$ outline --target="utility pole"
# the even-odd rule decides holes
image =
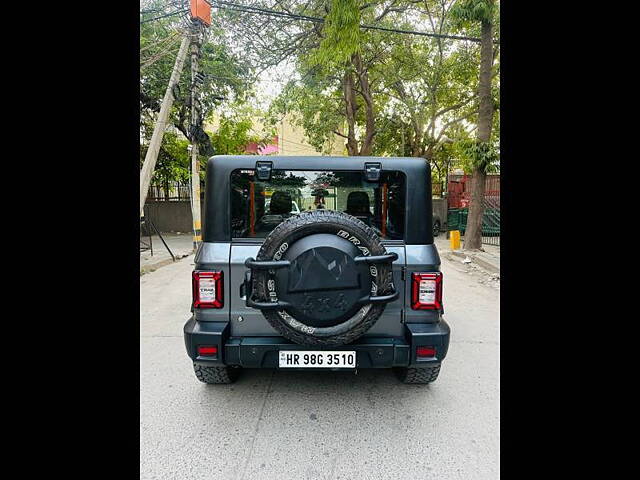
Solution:
[[[144,213],[144,207],[148,191],[157,160],[158,155],[166,127],[168,116],[174,101],[173,89],[179,82],[184,65],[188,48],[190,41],[189,35],[187,33],[182,40],[180,47],[169,82],[163,100],[148,149],[146,153],[144,163],[140,175],[140,216],[142,217]]]
[[[203,28],[200,22],[194,20],[191,30],[192,39],[191,44],[191,72],[192,76],[191,91],[191,126],[190,131],[191,153],[191,187],[193,230],[193,248],[197,249],[198,243],[202,241],[201,230],[200,182],[200,174],[199,151],[196,132],[201,127],[201,108],[199,103],[198,92],[199,83],[198,74],[198,61],[201,53],[201,49]]]

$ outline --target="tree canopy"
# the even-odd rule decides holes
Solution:
[[[263,71],[287,71],[281,79],[284,86],[270,106],[266,116],[267,123],[274,126],[285,114],[304,130],[306,140],[320,152],[328,153],[338,141],[349,155],[397,155],[420,156],[430,162],[435,176],[442,182],[452,165],[471,168],[473,153],[472,139],[477,128],[479,105],[478,90],[480,44],[471,41],[404,34],[397,30],[480,37],[482,18],[492,18],[494,38],[499,37],[499,6],[487,0],[234,0],[233,4],[242,6],[214,9],[214,20],[206,47],[204,68],[209,82],[202,99],[207,108],[231,112],[251,100],[252,87]],[[176,54],[162,54],[177,50],[178,42],[169,20],[141,25],[141,105],[153,115]],[[494,110],[499,109],[499,49],[496,43],[491,81]],[[499,166],[499,129],[494,128],[486,151],[493,169]],[[231,114],[227,118],[239,121],[234,129],[220,122],[221,131],[240,133],[246,127],[243,115]],[[184,102],[178,102],[171,117],[179,131],[184,125]],[[397,32],[361,28],[361,24],[390,29]],[[180,92],[187,92],[188,74],[181,81]],[[281,12],[287,16],[269,14],[264,10]],[[162,5],[162,0],[149,0],[155,4]],[[226,141],[217,145],[231,145]]]

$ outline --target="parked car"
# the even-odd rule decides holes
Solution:
[[[404,383],[428,383],[436,380],[449,347],[450,329],[443,317],[442,280],[439,257],[433,238],[432,206],[429,165],[421,159],[404,158],[240,156],[215,156],[209,160],[207,169],[206,214],[202,242],[197,251],[192,279],[192,315],[183,328],[186,348],[198,380],[208,384],[232,383],[245,368],[356,370],[366,368],[391,368]],[[341,211],[324,208],[295,214],[291,195],[279,186],[283,177],[298,189],[307,204],[318,185],[332,190]],[[260,223],[262,214],[282,216],[277,223]],[[273,191],[268,208],[264,208],[264,191]]]

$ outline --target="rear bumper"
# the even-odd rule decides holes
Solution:
[[[213,366],[230,365],[252,368],[278,368],[278,356],[280,350],[325,350],[338,351],[347,350],[356,351],[356,368],[382,368],[416,366],[429,366],[439,364],[446,356],[449,344],[450,328],[444,320],[430,324],[405,324],[405,333],[403,337],[391,337],[365,336],[350,344],[330,347],[299,345],[279,336],[259,337],[229,337],[229,322],[198,322],[193,317],[185,324],[184,331],[185,345],[189,356],[196,364]],[[416,359],[416,350],[417,346],[432,346],[436,348],[436,356],[428,359]],[[214,357],[197,356],[197,345],[218,346],[218,354]]]

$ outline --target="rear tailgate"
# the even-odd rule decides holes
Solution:
[[[247,268],[244,263],[248,257],[256,258],[260,248],[260,244],[232,244],[230,259],[229,300],[231,327],[230,336],[279,336],[278,332],[270,325],[260,311],[246,306],[244,297],[241,296],[241,288]],[[385,247],[389,253],[394,252],[398,254],[398,260],[393,265],[394,284],[400,295],[396,301],[388,303],[382,316],[367,333],[381,336],[403,336],[403,330],[400,322],[401,312],[405,307],[405,283],[402,278],[402,270],[406,262],[405,247],[401,245],[390,245]]]

